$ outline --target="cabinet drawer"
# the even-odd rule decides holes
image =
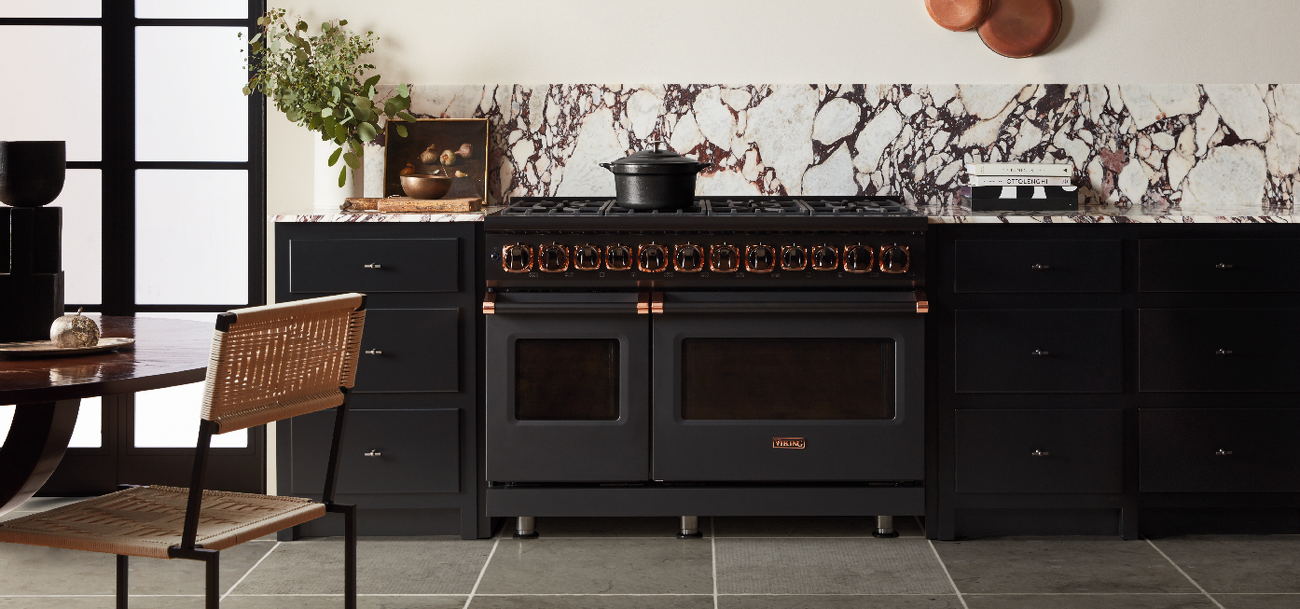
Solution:
[[[1077,292],[1120,293],[1122,286],[1122,249],[1120,240],[1102,239],[1098,240],[959,240],[954,243],[955,259],[954,271],[956,292],[975,293],[1064,293]]]
[[[1140,409],[1139,414],[1140,490],[1146,492],[1300,492],[1300,444],[1293,438],[1300,427],[1300,410],[1257,409],[1241,408],[1237,409]]]
[[[1140,391],[1300,391],[1300,339],[1300,309],[1217,310],[1213,309],[1141,309],[1139,313]]]
[[[338,494],[459,492],[459,409],[432,409],[403,411],[387,410],[350,411],[339,462]],[[297,417],[291,421],[292,455],[291,493],[318,497],[324,488],[324,476],[336,413],[332,409]]]
[[[458,309],[369,309],[363,335],[355,391],[418,392],[455,392],[459,390],[460,370],[460,317]]]
[[[456,292],[460,291],[459,270],[459,240],[454,238],[437,239],[336,239],[326,240],[290,239],[290,293],[382,292]]]
[[[1163,240],[1141,240],[1139,244],[1139,290],[1149,292],[1291,292],[1300,291],[1300,275],[1281,266],[1300,257],[1300,240],[1270,240],[1167,239]]]
[[[1122,319],[1120,310],[959,310],[954,312],[955,336],[955,391],[960,392],[1059,393],[1101,393],[1122,391]]]
[[[963,492],[1006,493],[1122,493],[1123,419],[1122,410],[957,410],[955,414],[956,432],[956,491]]]

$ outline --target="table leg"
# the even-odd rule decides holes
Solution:
[[[79,398],[45,403],[17,405],[10,430],[0,450],[0,516],[15,509],[40,489],[54,471],[64,455],[77,418]]]

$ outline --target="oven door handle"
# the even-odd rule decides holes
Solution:
[[[586,300],[579,298],[549,299],[544,300],[490,292],[485,295],[482,312],[489,315],[540,314],[550,315],[561,314],[648,314],[648,297],[639,298],[634,301],[629,298],[614,300]]]
[[[868,297],[857,300],[833,301],[820,301],[813,299],[802,301],[723,300],[677,300],[669,299],[662,302],[660,310],[667,315],[701,313],[912,313],[923,314],[929,311],[929,303],[923,290],[917,290],[907,299],[892,298],[873,299]]]

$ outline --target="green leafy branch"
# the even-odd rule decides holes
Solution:
[[[346,167],[340,167],[338,186],[345,186],[347,169],[359,170],[364,144],[384,133],[379,118],[415,121],[415,117],[409,113],[410,93],[406,84],[399,85],[394,96],[381,98],[375,89],[381,77],[377,74],[363,81],[362,75],[376,66],[361,62],[361,57],[373,52],[379,38],[371,31],[363,35],[353,34],[344,28],[346,20],[322,22],[320,34],[308,35],[309,24],[294,16],[292,25],[284,9],[271,9],[257,20],[261,30],[249,40],[249,68],[254,74],[242,91],[246,95],[258,92],[267,96],[290,121],[320,134],[321,140],[334,142],[339,147],[329,156],[328,165],[333,167],[342,159]],[[398,136],[407,137],[406,127],[393,121]]]

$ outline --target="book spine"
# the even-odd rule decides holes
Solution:
[[[967,178],[969,186],[1072,186],[1072,178],[1057,176],[1034,176],[1030,175],[1020,176],[993,176],[971,175]]]
[[[1064,164],[1024,164],[1002,163],[972,163],[967,166],[967,175],[992,176],[1010,176],[1017,175],[1070,177],[1072,173],[1072,166]]]

